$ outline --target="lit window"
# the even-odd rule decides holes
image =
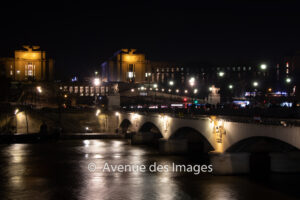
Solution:
[[[32,63],[28,63],[27,68],[27,75],[29,76],[33,76],[33,64]]]
[[[133,78],[133,72],[128,72],[128,78]]]

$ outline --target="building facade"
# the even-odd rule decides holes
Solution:
[[[122,49],[118,51],[110,58],[101,65],[101,73],[102,81],[107,82],[129,82],[133,83],[133,82],[137,83],[145,81],[145,78],[148,67],[148,63],[146,59],[145,54],[139,53],[136,52],[136,49]]]
[[[275,63],[256,63],[241,65],[213,65],[206,63],[184,63],[158,62],[150,60],[146,60],[145,54],[137,54],[135,49],[122,49],[115,54],[112,58],[102,64],[102,81],[111,81],[133,83],[144,83],[143,88],[149,88],[156,86],[156,91],[160,91],[185,95],[190,94],[202,96],[206,96],[210,91],[211,86],[214,85],[218,88],[220,88],[220,92],[223,97],[243,97],[248,95],[265,94],[277,94],[282,93],[288,96],[294,96],[297,91],[296,85],[298,84],[300,56],[295,56],[283,59]],[[192,87],[190,83],[191,78],[195,80]]]
[[[41,50],[39,46],[23,46],[24,50],[16,50],[13,58],[0,58],[0,64],[5,71],[5,75],[12,80],[17,81],[48,81],[53,80],[53,69],[54,63],[53,59],[48,59],[46,56],[46,52]]]

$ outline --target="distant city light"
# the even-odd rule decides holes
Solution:
[[[209,91],[212,91],[212,87],[209,87]]]
[[[65,93],[64,98],[67,98],[69,96],[66,94]]]
[[[176,93],[179,93],[179,89],[176,89]]]
[[[219,71],[219,76],[222,77],[223,77],[225,73],[221,71],[220,73]]]
[[[150,77],[151,75],[151,73],[149,72],[147,73],[145,73],[145,77]]]
[[[156,88],[157,88],[157,84],[154,84],[153,87]]]
[[[174,84],[174,81],[170,81],[169,84],[171,86],[175,85]]]
[[[100,79],[99,78],[95,78],[94,80],[94,84],[95,86],[99,86],[100,84]]]
[[[257,87],[259,85],[258,82],[254,81],[253,84],[254,87]]]
[[[118,116],[121,114],[118,112],[116,112],[115,115]]]
[[[229,87],[229,89],[233,89],[233,85],[231,84],[227,87]]]
[[[268,88],[268,92],[272,92],[272,88]]]
[[[189,79],[189,83],[191,87],[192,85],[192,88],[195,84],[195,78],[193,77]]]
[[[195,95],[198,91],[198,89],[194,89],[194,93]]]
[[[188,90],[184,90],[184,93],[188,93]]]
[[[291,82],[291,78],[286,78],[286,83],[290,83]]]
[[[75,75],[71,80],[73,82],[79,81],[78,80],[78,79]]]
[[[131,91],[132,92],[136,91],[132,88]]]
[[[264,70],[267,68],[267,65],[265,64],[261,64],[260,67],[263,71]]]

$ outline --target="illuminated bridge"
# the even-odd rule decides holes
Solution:
[[[133,144],[143,144],[157,142],[162,153],[184,153],[188,152],[195,153],[209,153],[211,162],[215,165],[215,170],[220,173],[248,173],[251,160],[251,155],[259,153],[265,153],[271,160],[271,167],[273,171],[300,170],[300,165],[294,166],[300,161],[300,157],[298,151],[300,148],[300,127],[286,125],[283,121],[283,125],[265,125],[258,123],[236,122],[225,118],[214,116],[204,116],[196,118],[181,118],[168,115],[156,114],[117,113],[119,129],[124,133],[134,133],[131,139]],[[288,164],[288,166],[282,166],[283,163]]]

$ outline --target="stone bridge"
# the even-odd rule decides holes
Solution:
[[[259,123],[245,123],[229,121],[216,116],[206,116],[195,118],[179,118],[164,114],[152,114],[124,113],[117,114],[119,128],[124,132],[136,132],[132,139],[132,143],[146,143],[156,138],[160,138],[159,146],[161,151],[165,153],[177,153],[189,151],[196,152],[208,152],[212,161],[218,166],[222,166],[221,173],[231,172],[234,168],[238,168],[235,171],[242,173],[249,170],[249,157],[250,153],[269,152],[268,156],[271,157],[271,163],[274,171],[284,171],[283,166],[280,166],[283,159],[286,164],[288,157],[293,157],[292,164],[295,160],[300,164],[300,156],[294,154],[292,155],[282,154],[282,152],[297,152],[300,148],[300,127],[296,126],[263,125]],[[224,168],[225,165],[230,165],[230,169]]]

